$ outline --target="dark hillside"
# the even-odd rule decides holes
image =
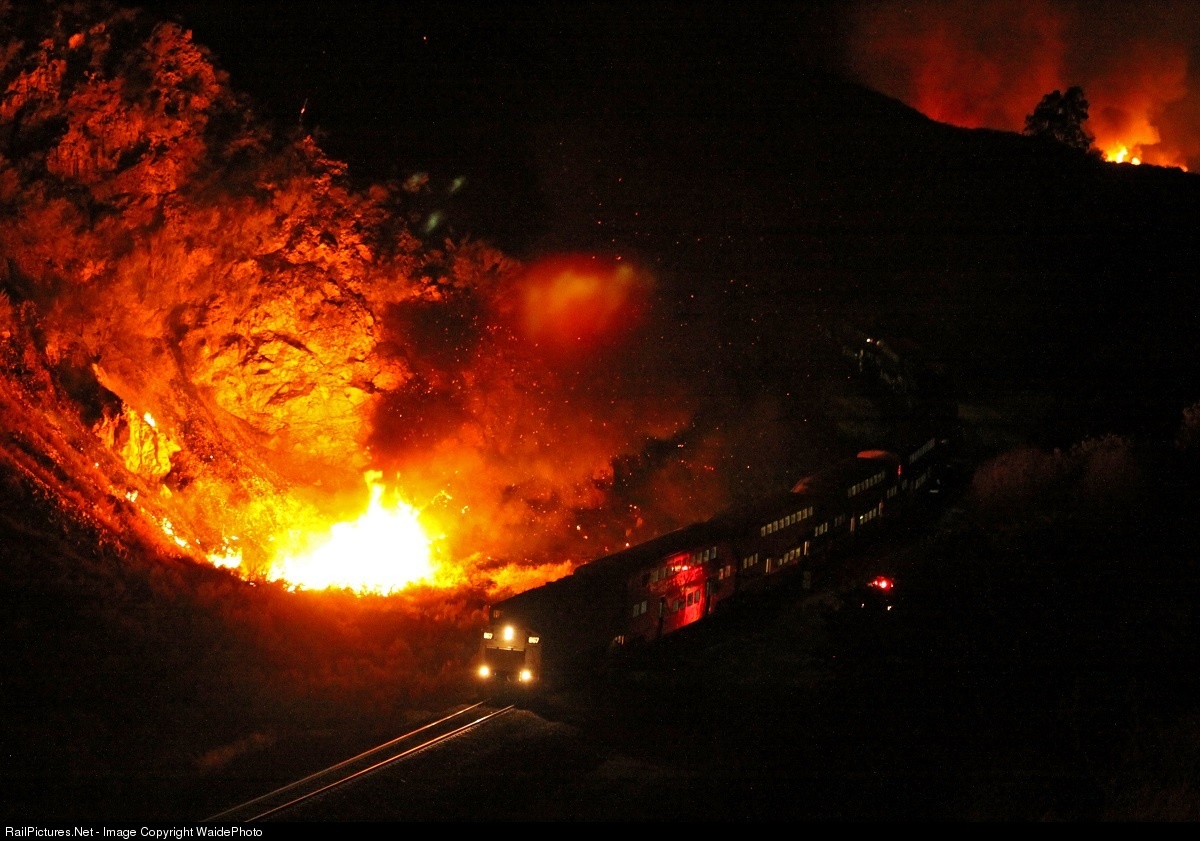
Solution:
[[[1194,284],[1197,244],[1191,228],[1200,200],[1200,179],[1177,170],[1108,164],[1065,148],[1007,133],[963,130],[937,124],[891,100],[816,72],[791,70],[715,83],[703,94],[677,99],[645,89],[613,91],[603,135],[589,132],[587,119],[541,126],[553,154],[540,165],[560,242],[587,232],[591,246],[650,254],[674,282],[687,314],[713,326],[722,352],[761,341],[788,360],[815,318],[838,312],[916,339],[955,368],[964,382],[1036,383],[1076,405],[1064,434],[1116,428],[1161,431],[1194,396],[1182,386],[1195,373]],[[670,108],[669,123],[646,119]],[[1132,416],[1152,406],[1155,416]],[[1103,394],[1107,407],[1088,399]]]

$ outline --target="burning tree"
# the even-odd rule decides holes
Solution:
[[[1089,104],[1080,86],[1072,86],[1064,93],[1056,90],[1044,96],[1032,113],[1026,117],[1024,132],[1025,136],[1045,138],[1082,151],[1090,151],[1093,137],[1082,125],[1088,120]]]

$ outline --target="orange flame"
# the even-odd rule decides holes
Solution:
[[[271,564],[267,578],[287,583],[293,589],[348,589],[360,594],[389,594],[397,592],[416,582],[435,583],[438,571],[433,560],[433,542],[422,523],[419,510],[399,498],[384,504],[384,487],[379,481],[380,473],[368,473],[367,480],[371,494],[368,509],[356,520],[333,524],[327,534],[314,539],[310,536],[301,538],[304,548],[284,553]]]
[[[985,127],[1020,132],[1026,117],[1046,93],[1081,85],[1091,106],[1085,128],[1094,135],[1094,146],[1111,162],[1187,168],[1188,160],[1200,154],[1200,124],[1191,91],[1196,89],[1195,70],[1189,66],[1190,46],[1200,28],[1200,20],[1187,3],[1145,14],[1136,4],[1115,5],[1095,14],[1091,5],[1062,2],[1027,3],[1020,0],[977,0],[952,4],[875,3],[861,5],[855,16],[851,46],[852,66],[864,82],[904,101],[935,120],[969,128]]]

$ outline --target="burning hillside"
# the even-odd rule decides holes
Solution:
[[[852,67],[868,84],[908,103],[931,118],[959,126],[1021,131],[1025,118],[1045,93],[1081,85],[1092,105],[1087,125],[1098,148],[1109,161],[1146,163],[1186,168],[1200,156],[1200,122],[1191,92],[1197,88],[1188,55],[1197,30],[1187,4],[1027,3],[1016,0],[980,0],[968,3],[866,4],[857,13],[850,48]]]
[[[351,190],[344,169],[303,132],[279,133],[263,125],[188,31],[171,23],[155,25],[136,13],[80,4],[37,11],[0,6],[8,34],[0,67],[0,209],[0,339],[12,440],[48,417],[67,443],[39,439],[44,459],[64,465],[59,449],[68,445],[95,467],[74,477],[84,510],[103,501],[148,522],[173,549],[259,579],[387,592],[412,581],[516,586],[559,574],[647,524],[651,513],[613,504],[614,458],[637,458],[648,442],[667,440],[688,427],[692,404],[686,393],[644,362],[654,278],[631,263],[586,255],[524,265],[481,243],[425,242],[413,230],[420,180]],[[608,530],[589,535],[579,514],[605,509]]]

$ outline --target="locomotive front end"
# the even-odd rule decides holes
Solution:
[[[530,685],[540,680],[541,666],[541,642],[539,634],[526,627],[510,622],[500,622],[494,624],[484,631],[482,636],[480,663],[477,673],[480,680],[488,682],[503,682]]]

